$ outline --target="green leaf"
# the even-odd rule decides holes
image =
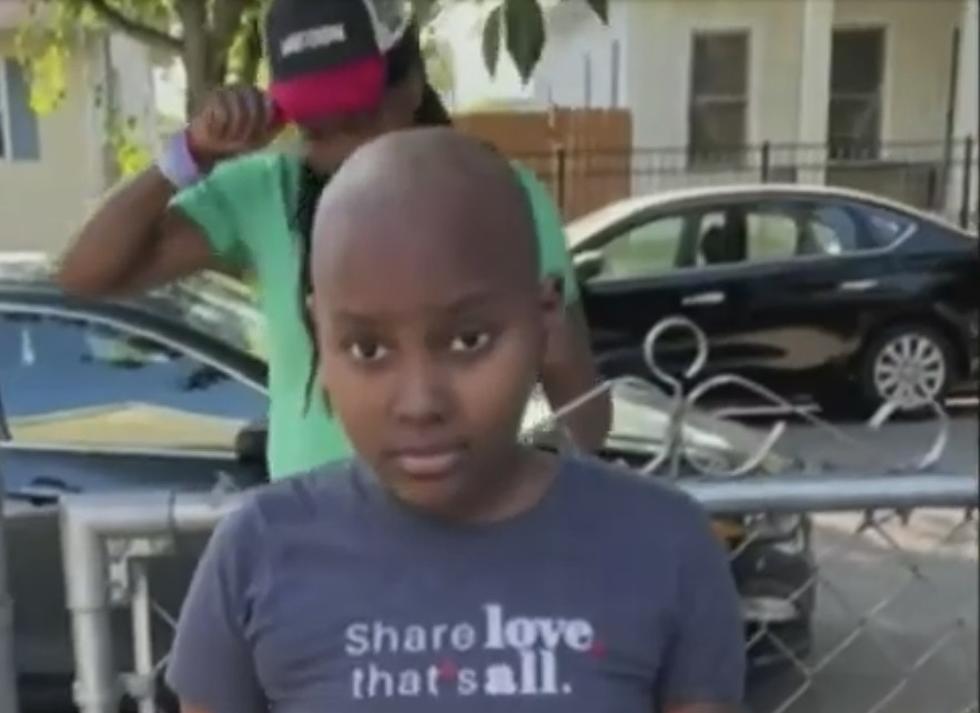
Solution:
[[[528,82],[541,56],[545,41],[545,25],[544,16],[538,0],[505,0],[504,8],[507,49],[516,66],[523,81]]]
[[[587,3],[601,20],[604,24],[608,24],[609,20],[608,5],[608,0],[586,0]]]
[[[491,76],[495,76],[499,58],[502,28],[501,19],[501,7],[497,6],[489,15],[483,28],[482,47],[482,52],[485,65]]]

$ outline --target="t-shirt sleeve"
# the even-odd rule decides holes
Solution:
[[[534,219],[538,242],[542,273],[545,276],[561,278],[565,302],[570,305],[579,299],[579,292],[572,260],[568,251],[562,219],[548,190],[530,169],[519,164],[514,164],[515,170],[526,193]]]
[[[170,203],[170,208],[176,208],[201,228],[216,255],[225,262],[235,266],[245,266],[250,262],[252,252],[248,244],[248,231],[243,230],[243,213],[268,200],[268,189],[266,185],[272,160],[269,156],[258,154],[220,163],[208,176],[178,193]]]
[[[200,561],[182,608],[166,679],[168,684],[182,702],[213,713],[267,713],[267,704],[255,671],[253,656],[246,638],[246,629],[255,589],[258,585],[262,563],[260,534],[254,523],[258,518],[246,507],[226,517],[216,530]]]
[[[711,703],[731,705],[736,708],[742,704],[745,670],[745,641],[740,602],[726,553],[711,531],[708,518],[698,505],[691,503],[691,520],[696,520],[694,526],[689,527],[687,541],[681,544],[682,555],[678,592],[678,613],[666,651],[658,687],[661,706],[686,703]]]

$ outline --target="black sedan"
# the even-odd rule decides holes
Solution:
[[[891,398],[913,409],[927,399],[938,399],[960,385],[972,384],[977,372],[977,330],[980,293],[977,238],[935,217],[867,194],[832,188],[764,185],[687,190],[625,200],[578,219],[568,226],[568,237],[580,277],[595,350],[605,376],[649,375],[641,347],[651,325],[666,315],[683,314],[700,326],[709,337],[711,358],[706,372],[735,372],[762,382],[788,395],[810,395],[836,410],[866,411]],[[691,355],[687,343],[666,341],[659,358],[683,371]]]
[[[0,258],[0,473],[6,484],[5,514],[15,606],[15,643],[23,690],[32,710],[45,706],[37,699],[53,693],[57,705],[68,697],[72,664],[55,507],[61,494],[139,489],[197,491],[247,488],[265,481],[262,423],[267,407],[260,316],[240,283],[215,275],[204,275],[136,300],[120,302],[88,301],[66,297],[50,284],[47,264],[35,258]],[[793,596],[813,575],[806,518],[748,518],[716,521],[717,535],[741,553],[732,566],[742,591],[749,635],[759,640],[749,652],[758,663],[779,659],[779,650],[752,633],[765,624],[800,654],[808,648],[812,595]],[[613,429],[602,456],[638,467],[662,453],[672,402],[651,386],[623,385],[613,392]],[[742,426],[691,412],[683,427],[687,454],[704,468],[733,472],[758,450],[761,438]],[[194,539],[180,548],[181,557],[152,562],[153,594],[171,611],[176,612],[203,542]],[[760,462],[760,473],[796,472],[803,464],[773,452]],[[127,652],[125,620],[119,620],[115,632],[123,666]],[[546,430],[535,436],[540,447],[556,447],[555,434]],[[529,407],[527,425],[530,432],[542,406]]]

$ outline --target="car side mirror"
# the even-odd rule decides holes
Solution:
[[[588,281],[602,273],[606,265],[605,257],[602,251],[597,250],[581,252],[574,257],[574,263],[576,275],[580,282]]]
[[[235,445],[235,450],[238,461],[244,465],[256,465],[264,467],[266,463],[266,456],[268,436],[268,426],[266,422],[262,421],[248,424],[242,428],[236,436]]]

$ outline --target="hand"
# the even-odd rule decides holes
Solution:
[[[259,89],[251,86],[232,86],[218,89],[207,98],[202,109],[192,118],[187,129],[190,149],[197,160],[203,164],[209,165],[221,160],[252,152],[266,147],[275,137],[283,125],[269,97]]]

